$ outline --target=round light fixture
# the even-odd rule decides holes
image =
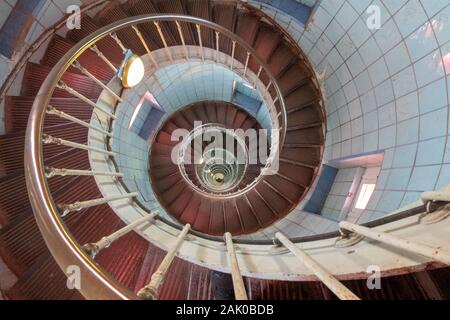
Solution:
[[[131,55],[126,61],[124,65],[122,80],[122,83],[125,88],[130,88],[135,86],[141,82],[144,76],[145,72],[145,68],[143,63],[140,57],[136,55]]]

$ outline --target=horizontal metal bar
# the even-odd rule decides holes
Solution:
[[[106,176],[119,177],[123,177],[124,175],[123,173],[106,171],[98,171],[80,170],[74,169],[58,168],[46,167],[46,177],[49,178],[56,176]]]
[[[137,191],[132,193],[124,194],[120,195],[112,196],[96,199],[84,201],[77,202],[72,204],[61,204],[57,207],[62,211],[61,216],[64,217],[71,212],[78,211],[92,207],[108,203],[114,201],[132,198],[138,196]]]
[[[105,154],[112,156],[115,156],[115,153],[107,150],[94,147],[66,140],[60,138],[56,138],[46,134],[43,134],[43,137],[42,142],[45,144],[50,144],[63,145],[69,147],[80,149],[97,152]]]
[[[91,124],[72,116],[62,111],[57,110],[57,109],[50,105],[47,108],[47,114],[50,114],[55,115],[63,119],[71,121],[87,128],[97,131],[110,137],[113,137],[113,134],[105,130],[92,125]]]
[[[360,300],[358,297],[340,282],[328,271],[297,246],[293,243],[285,236],[282,233],[278,232],[274,236],[290,251],[312,272],[341,300]]]
[[[339,224],[340,228],[366,237],[370,239],[378,241],[409,252],[415,253],[417,254],[445,264],[450,266],[450,252],[444,250],[439,247],[435,247],[415,242],[410,240],[406,240],[397,236],[384,232],[372,230],[372,229],[358,225],[345,221],[341,221]]]

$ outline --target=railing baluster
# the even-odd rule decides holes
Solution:
[[[254,85],[255,89],[256,88],[258,79],[260,78],[261,73],[263,69],[262,66],[260,66],[257,73],[256,78]]]
[[[230,266],[233,284],[235,296],[235,300],[248,300],[248,299],[245,287],[240,271],[239,265],[236,256],[231,234],[228,232],[224,234],[228,253],[228,261]]]
[[[90,50],[94,52],[114,71],[114,73],[117,73],[118,70],[106,57],[98,48],[96,45],[92,45],[90,48]]]
[[[302,250],[281,233],[277,232],[274,236],[290,251],[312,272],[339,298],[343,300],[360,300],[358,297],[334,277],[318,263]]]
[[[85,127],[99,132],[110,137],[113,137],[113,134],[107,131],[92,125],[91,124],[72,116],[62,111],[58,110],[52,106],[50,104],[47,108],[46,114],[50,114],[55,115],[63,119],[71,121]]]
[[[171,62],[173,62],[173,58],[171,53],[164,35],[160,26],[159,22],[154,22],[155,26],[156,26],[157,30],[165,48],[167,54]]]
[[[149,47],[142,34],[136,25],[133,25],[132,28],[135,32],[139,39],[140,39],[141,43],[145,49],[149,56],[155,68],[156,68],[159,66],[154,58],[152,53]]]
[[[232,53],[231,57],[230,70],[233,71],[234,62],[234,58],[236,45],[236,41],[232,41]]]
[[[121,49],[124,54],[127,50],[127,49],[123,44],[121,40],[119,38],[116,33],[111,33],[110,35],[111,39],[112,37]]]
[[[202,61],[204,61],[204,55],[203,44],[201,34],[201,29],[200,25],[196,24],[196,28],[199,42],[200,49],[201,51]]]
[[[122,177],[125,175],[122,173],[106,171],[96,171],[82,170],[74,169],[58,168],[46,167],[46,177],[49,178],[56,176],[105,176],[118,177]]]
[[[157,270],[151,277],[149,284],[139,290],[138,296],[144,299],[155,300],[158,296],[158,289],[162,284],[165,278],[166,273],[175,257],[179,249],[183,243],[186,236],[191,227],[190,224],[186,224],[178,236],[174,245],[170,249],[159,266]]]
[[[404,250],[410,252],[415,253],[434,260],[445,264],[450,266],[450,253],[438,247],[435,247],[403,239],[397,236],[392,235],[385,232],[377,231],[373,230],[369,228],[358,225],[345,221],[341,221],[339,225],[341,229],[356,233],[356,234],[364,236],[370,239],[378,241]]]
[[[186,60],[189,60],[189,56],[185,41],[181,26],[180,22],[179,21],[175,21],[177,28],[182,44],[184,52],[185,52]]]
[[[217,31],[215,31],[216,39],[216,63],[220,62],[219,61],[219,46],[220,48],[219,39],[220,33]]]
[[[132,198],[138,196],[138,192],[129,193],[120,195],[112,196],[96,199],[84,201],[76,202],[72,204],[59,204],[58,207],[62,212],[61,216],[64,217],[71,212],[78,211],[92,207],[108,203],[114,201]]]
[[[56,84],[57,88],[61,89],[78,98],[84,102],[90,105],[94,108],[104,113],[115,120],[116,116],[108,111],[99,106],[94,102],[86,97],[67,85],[62,81],[59,81],[57,85]]]
[[[96,243],[89,243],[84,245],[83,248],[89,255],[93,260],[99,252],[104,249],[109,247],[112,243],[135,229],[137,227],[145,223],[149,222],[153,222],[154,218],[158,215],[158,212],[154,212],[131,223],[120,229],[108,236],[104,237]]]
[[[248,68],[248,67],[250,56],[250,52],[247,52],[247,55],[245,65],[244,72],[244,76],[245,78]]]
[[[65,140],[60,138],[56,138],[46,134],[43,134],[43,137],[42,142],[45,144],[50,144],[63,145],[69,147],[80,149],[84,150],[97,152],[109,155],[110,156],[115,156],[115,153],[107,150],[94,147]]]
[[[88,77],[99,85],[104,89],[108,91],[114,98],[121,102],[123,102],[123,99],[118,95],[109,87],[93,75],[76,60],[75,60],[72,65],[75,68],[79,70],[80,70],[80,72]]]

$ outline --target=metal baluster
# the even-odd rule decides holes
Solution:
[[[149,56],[154,67],[156,68],[159,66],[154,58],[152,53],[148,45],[138,27],[134,25],[135,26],[132,26],[133,29],[140,40],[142,44]]]
[[[74,169],[58,168],[46,167],[45,172],[46,170],[46,177],[49,178],[56,176],[105,176],[118,177],[122,177],[125,175],[122,173],[106,171],[96,171],[82,170]]]
[[[96,53],[116,74],[118,71],[118,70],[106,57],[98,48],[96,45],[94,45],[90,47],[90,50]]]
[[[166,40],[161,28],[159,22],[154,22],[154,23],[156,27],[160,37],[163,43],[167,54],[171,62],[173,62],[173,58],[172,56]]]
[[[165,276],[171,264],[174,259],[176,254],[183,243],[187,234],[190,229],[190,224],[186,224],[178,236],[174,245],[170,249],[159,266],[157,270],[151,277],[149,284],[139,290],[138,296],[144,299],[156,300],[158,296],[158,290],[162,284],[165,278]]]
[[[343,229],[366,237],[370,239],[378,241],[404,250],[410,252],[415,253],[434,260],[445,264],[450,266],[450,252],[444,250],[439,247],[435,247],[403,239],[397,236],[392,235],[385,232],[377,231],[373,230],[369,228],[358,225],[345,221],[341,221],[339,225],[341,229]]]
[[[64,217],[71,212],[78,211],[92,207],[108,203],[114,201],[133,198],[138,196],[138,192],[129,193],[120,195],[112,196],[96,199],[84,201],[76,202],[72,204],[61,204],[57,206],[62,212],[61,216]]]
[[[80,149],[84,150],[97,152],[109,155],[110,156],[115,156],[115,153],[104,149],[93,147],[86,145],[73,142],[59,138],[56,138],[46,134],[43,134],[43,137],[42,142],[45,144],[50,144],[63,145],[69,147]]]
[[[76,60],[75,60],[72,65],[75,68],[79,70],[80,70],[80,72],[88,77],[99,85],[104,89],[108,91],[114,98],[121,102],[123,102],[123,99],[118,95],[109,87],[93,75]]]
[[[84,245],[83,248],[89,255],[93,260],[99,252],[104,249],[109,247],[112,243],[132,231],[137,227],[146,223],[151,223],[158,214],[158,212],[154,212],[131,223],[108,236],[104,237],[96,243],[89,243]]]
[[[231,72],[233,70],[234,62],[235,49],[236,45],[236,41],[232,41],[232,50],[231,61],[230,68]]]
[[[99,106],[94,102],[67,85],[62,81],[59,81],[57,85],[56,84],[57,88],[61,89],[78,98],[84,102],[88,104],[94,108],[97,109],[102,112],[109,116],[111,118],[115,120],[116,116],[103,108]]]
[[[177,28],[182,44],[184,52],[185,52],[186,60],[189,60],[189,56],[187,48],[185,42],[184,36],[182,30],[181,25],[179,21],[175,21]]]
[[[121,40],[119,38],[116,33],[111,33],[110,35],[111,39],[112,37],[121,49],[124,54],[127,50],[127,49],[123,44]]]
[[[248,300],[246,291],[245,287],[240,271],[239,265],[236,256],[231,234],[228,232],[224,234],[228,253],[228,262],[230,266],[233,284],[235,296],[235,300]]]
[[[201,29],[200,25],[197,24],[196,27],[198,37],[199,41],[200,50],[201,50],[202,61],[204,61],[205,57],[204,59],[204,55],[203,44],[201,34]]]
[[[342,300],[360,300],[358,297],[340,282],[330,273],[301,249],[293,243],[286,237],[282,233],[278,232],[274,235],[278,240],[298,258],[301,262],[323,282],[336,296]]]
[[[71,121],[85,127],[99,132],[110,137],[113,137],[113,134],[107,131],[92,125],[91,124],[81,120],[55,108],[52,106],[50,104],[47,108],[46,113],[49,114],[55,115],[63,119]]]

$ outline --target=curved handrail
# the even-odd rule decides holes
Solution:
[[[239,37],[224,27],[199,18],[180,15],[160,15],[156,14],[131,17],[101,28],[70,49],[64,56],[52,69],[42,85],[34,102],[29,118],[26,135],[25,156],[25,169],[26,181],[31,203],[38,225],[49,248],[60,267],[64,270],[69,266],[74,265],[79,266],[83,274],[83,279],[86,283],[80,290],[85,297],[93,299],[133,299],[135,295],[112,279],[97,266],[74,240],[61,218],[57,207],[51,195],[45,174],[42,143],[45,112],[55,89],[63,75],[79,56],[90,47],[103,38],[125,27],[153,21],[178,21],[191,23],[212,28],[227,35],[231,39],[237,42],[250,52],[268,74],[270,79],[275,80],[268,70],[267,64],[259,57],[254,49]],[[284,129],[287,125],[286,111],[281,92],[275,81],[272,82],[280,99]],[[85,289],[94,287],[95,290]]]
[[[54,202],[48,186],[44,164],[42,142],[45,112],[59,80],[76,59],[88,48],[111,33],[126,27],[137,24],[154,21],[177,21],[188,22],[214,28],[226,34],[233,40],[241,42],[240,38],[225,28],[211,22],[198,18],[179,15],[144,15],[126,19],[101,28],[73,47],[54,67],[50,72],[41,87],[32,108],[27,126],[25,152],[25,175],[31,203],[38,225],[49,248],[62,270],[74,265],[79,267],[83,277],[80,291],[86,298],[95,299],[136,299],[135,295],[102,270],[83,250],[73,238],[61,218],[57,207]],[[275,80],[273,85],[280,98],[282,109],[283,127],[287,124],[286,111],[280,90]],[[386,219],[394,221],[419,212],[410,210],[391,217],[384,218],[379,220],[386,224]],[[236,239],[235,243],[256,244],[272,244],[278,242],[272,241],[241,241]],[[205,239],[223,242],[223,239],[204,235],[194,231],[190,233]],[[244,42],[240,43],[248,52],[253,53],[256,59],[261,60],[253,49]],[[160,217],[158,219],[175,228],[182,229],[177,225]],[[312,241],[320,238],[302,238],[296,240],[307,241]],[[267,70],[267,66],[262,60],[257,62]],[[327,238],[336,236],[336,233],[326,234]],[[375,226],[373,221],[370,226]],[[283,139],[284,135],[286,130],[283,130]]]

